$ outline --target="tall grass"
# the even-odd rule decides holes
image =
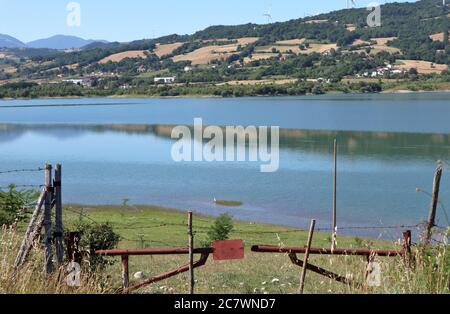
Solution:
[[[360,289],[344,285],[308,271],[306,279],[305,293],[374,294],[382,293],[391,294],[450,294],[450,251],[447,243],[437,243],[433,246],[414,246],[410,266],[406,267],[403,258],[375,258],[382,266],[382,283],[380,287],[367,287]],[[69,287],[66,282],[67,273],[63,266],[48,277],[44,276],[43,267],[43,252],[39,244],[35,246],[25,265],[15,272],[13,264],[22,235],[18,235],[12,228],[3,227],[0,240],[0,294],[92,294],[115,293],[121,284],[119,259],[111,259],[115,262],[103,271],[90,272],[88,265],[83,265],[81,286],[77,288]],[[286,254],[255,254],[247,251],[245,260],[220,262],[211,260],[203,267],[196,270],[196,293],[244,294],[263,293],[286,294],[297,293],[301,268],[292,264]],[[351,256],[312,256],[310,262],[316,265],[348,277],[359,283],[364,283],[367,262],[364,258]],[[131,257],[130,262],[130,274],[132,279],[134,272],[144,271],[146,278],[187,263],[186,256],[173,256],[171,257]],[[141,289],[135,293],[160,293],[180,294],[188,292],[188,278],[186,274],[178,276]],[[286,245],[285,240],[279,237],[274,240],[280,245]],[[262,239],[254,239],[257,243]]]
[[[44,256],[43,251],[39,244],[35,245],[32,252],[24,265],[16,270],[14,267],[14,261],[20,244],[21,236],[18,236],[12,227],[3,226],[1,231],[0,246],[0,294],[98,294],[112,292],[109,289],[108,276],[100,272],[94,273],[87,271],[88,267],[83,267],[80,287],[71,287],[67,285],[66,278],[68,274],[64,266],[59,268],[50,276],[44,276]]]

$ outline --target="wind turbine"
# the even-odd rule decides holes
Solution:
[[[271,6],[270,4],[269,9],[267,12],[268,13],[263,14],[263,16],[267,17],[268,21],[268,23],[269,25],[272,21]]]
[[[356,5],[356,0],[347,0],[347,9],[354,8]]]

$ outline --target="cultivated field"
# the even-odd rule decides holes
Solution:
[[[274,44],[284,46],[282,45],[291,46],[297,46],[304,43],[306,39],[302,38],[304,39],[296,39],[286,40],[278,41]]]
[[[239,80],[224,82],[226,83],[220,83],[216,85],[218,86],[229,85],[233,86],[240,85],[264,85],[271,84],[282,85],[294,83],[298,81],[297,79],[283,79],[275,80],[266,79],[262,80]]]
[[[144,54],[148,51],[142,50],[134,50],[132,51],[128,51],[115,54],[108,56],[99,61],[100,64],[105,64],[109,62],[109,61],[114,62],[119,62],[126,58],[146,58],[146,54]]]
[[[327,44],[311,43],[309,48],[308,48],[305,50],[301,50],[300,53],[305,54],[318,53],[322,53],[328,51],[332,49],[338,49],[337,44]]]
[[[444,32],[439,33],[435,34],[434,34],[429,37],[434,41],[438,41],[443,42],[444,40]]]
[[[158,57],[162,57],[170,54],[176,49],[182,46],[184,44],[181,42],[176,42],[178,43],[166,44],[157,44],[156,49],[153,51]]]
[[[254,37],[248,38],[241,38],[237,39],[237,43],[233,44],[217,46],[218,45],[213,45],[200,48],[192,52],[185,54],[176,56],[172,58],[174,62],[185,61],[191,61],[193,65],[205,65],[209,63],[214,60],[224,60],[232,55],[237,52],[238,45],[245,46],[252,43],[257,41],[259,39]]]
[[[274,53],[267,53],[261,52],[263,53],[254,53],[251,58],[249,57],[244,58],[244,63],[246,64],[250,63],[254,61],[262,60],[266,60],[278,56],[278,54]]]
[[[448,69],[448,66],[444,64],[437,64],[430,62],[426,61],[408,60],[398,60],[398,65],[401,69],[406,70],[413,68],[417,69],[417,71],[421,74],[426,74],[441,73],[447,69]]]

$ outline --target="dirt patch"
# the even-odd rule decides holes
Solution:
[[[178,43],[166,44],[157,44],[156,48],[153,52],[159,57],[162,57],[174,53],[172,52],[183,45],[183,43],[181,42],[176,42]]]
[[[379,38],[372,38],[371,40],[376,42],[376,45],[383,46],[387,46],[387,44],[391,41],[392,41],[399,38],[397,37],[383,37]]]
[[[440,33],[435,34],[431,35],[430,34],[430,38],[434,41],[438,41],[443,42],[444,40],[444,32],[442,32]]]
[[[300,50],[300,53],[303,54],[319,53],[323,53],[332,49],[338,49],[337,44],[310,44],[309,48],[308,48],[305,50]]]
[[[248,57],[244,58],[244,63],[246,64],[250,63],[254,61],[272,59],[270,58],[276,57],[279,55],[275,53],[254,53],[252,56],[252,58]]]
[[[278,41],[275,43],[276,45],[287,46],[291,45],[294,46],[302,44],[306,41],[305,40],[304,38],[302,39],[296,39],[286,40]]]
[[[326,19],[317,19],[315,20],[310,20],[303,23],[308,24],[318,24],[327,23],[330,21]]]
[[[347,30],[351,32],[357,31],[355,30],[357,29],[356,25],[352,24],[347,24],[346,27]]]
[[[219,46],[215,45],[208,46],[200,48],[192,52],[185,54],[176,56],[172,58],[174,62],[187,61],[191,61],[193,65],[205,65],[209,63],[214,60],[223,60],[227,58],[236,53],[239,45],[244,46],[255,42],[260,38],[254,37],[249,37],[243,38],[236,39],[238,43],[232,44]]]
[[[299,46],[285,45],[271,45],[273,46],[268,46],[260,47],[255,50],[257,54],[258,53],[272,53],[273,55],[273,50],[274,48],[277,52],[286,53],[293,53],[297,54],[301,52],[301,48],[300,50]]]
[[[399,60],[397,66],[398,64],[398,67],[404,70],[408,70],[412,68],[415,68],[421,74],[426,74],[441,73],[449,68],[448,67],[448,66],[444,64],[437,64],[430,62],[426,61],[410,60]]]
[[[229,85],[233,86],[242,85],[246,86],[249,85],[265,85],[270,84],[283,85],[287,84],[296,83],[298,79],[291,79],[273,80],[266,79],[262,80],[239,80],[224,82],[226,83],[220,83],[216,85],[218,86]]]
[[[237,39],[238,43],[242,45],[248,45],[254,43],[260,39],[257,37],[244,37],[246,38],[241,38]]]
[[[111,55],[107,57],[106,57],[99,61],[100,64],[105,64],[110,61],[113,62],[119,62],[126,58],[146,58],[146,50],[135,50],[131,51],[127,51]]]

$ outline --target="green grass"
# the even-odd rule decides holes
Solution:
[[[307,232],[287,227],[237,221],[230,238],[244,240],[246,256],[245,260],[221,262],[213,261],[212,256],[206,266],[196,270],[197,292],[202,293],[271,293],[296,293],[301,268],[293,265],[286,254],[260,254],[250,252],[250,246],[257,244],[292,246],[304,246],[307,240]],[[68,229],[81,218],[86,221],[109,222],[121,236],[120,248],[162,247],[187,247],[187,213],[175,210],[149,206],[132,206],[128,207],[112,206],[93,206],[85,207],[74,205],[66,207],[64,220]],[[362,257],[343,257],[313,256],[310,262],[338,273],[353,277],[356,281],[364,282],[366,262]],[[135,272],[142,271],[148,276],[155,275],[187,263],[187,256],[149,257],[130,257],[130,273],[132,278]],[[321,276],[309,272],[305,289],[309,293],[358,293],[365,292],[340,284]],[[184,274],[139,290],[138,293],[187,293],[187,275]],[[350,237],[339,237],[338,242],[341,247],[400,248],[391,242],[383,241],[375,241]],[[194,214],[195,245],[200,248],[207,240],[207,233],[215,218]],[[113,287],[120,287],[120,267],[119,258],[112,259],[115,263],[108,269]],[[312,243],[316,247],[330,247],[330,234],[317,232]],[[389,262],[401,264],[401,259],[391,258]],[[83,216],[74,213],[83,211]],[[384,262],[388,262],[385,257]]]
[[[220,200],[219,200],[217,200],[216,199],[215,204],[228,207],[239,207],[243,205],[243,203],[239,201]]]
[[[214,261],[211,256],[206,265],[195,271],[197,293],[214,294],[297,293],[301,269],[291,263],[287,254],[261,254],[250,252],[250,246],[257,244],[288,246],[303,246],[308,238],[306,231],[281,226],[235,221],[235,229],[231,235],[231,239],[242,239],[245,244],[245,259],[234,261]],[[87,223],[110,223],[122,238],[119,244],[119,248],[131,248],[187,247],[187,212],[151,206],[92,206],[66,205],[64,209],[64,223],[66,231],[74,231],[80,219]],[[341,284],[332,280],[307,271],[305,293],[393,293],[397,294],[420,293],[429,293],[434,294],[450,292],[450,254],[446,244],[428,248],[416,246],[413,251],[416,262],[414,268],[405,268],[402,257],[388,258],[375,258],[381,264],[382,274],[382,283],[381,287],[359,289]],[[25,224],[21,224],[16,230],[3,228],[0,239],[0,293],[112,293],[121,287],[121,267],[120,258],[110,258],[112,264],[102,271],[88,272],[89,266],[85,262],[82,274],[82,287],[74,289],[66,286],[64,276],[58,276],[58,271],[46,281],[42,279],[42,266],[43,256],[40,246],[36,246],[28,261],[21,270],[21,276],[13,281],[14,270],[12,266]],[[310,263],[350,278],[359,283],[364,283],[367,261],[364,257],[312,255],[310,259]],[[132,275],[139,271],[144,272],[146,278],[163,273],[188,263],[188,256],[130,256],[130,275],[132,282],[136,282]],[[166,293],[183,294],[188,292],[188,277],[186,273],[143,288],[135,292],[159,294]],[[387,241],[380,241],[350,237],[338,237],[338,247],[353,248],[382,248],[399,249],[400,245]],[[195,247],[201,247],[206,243],[208,231],[215,218],[194,214]],[[330,234],[317,232],[312,243],[314,247],[330,247]]]

